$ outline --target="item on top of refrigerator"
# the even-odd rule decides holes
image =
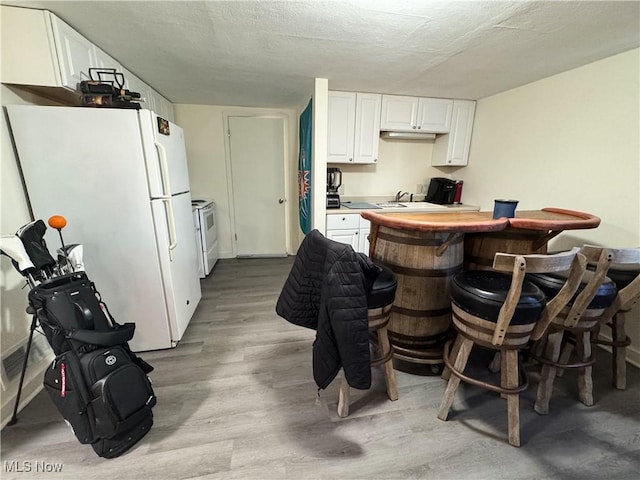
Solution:
[[[144,101],[141,97],[140,93],[131,91],[125,88],[125,82],[123,74],[111,68],[89,68],[90,80],[79,82],[79,88],[82,94],[82,105],[94,107],[126,108],[141,109],[139,101]]]

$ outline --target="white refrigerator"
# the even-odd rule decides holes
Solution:
[[[6,106],[12,135],[34,219],[47,219],[56,213],[67,217],[67,227],[62,231],[65,242],[83,244],[85,269],[118,323],[135,322],[136,332],[130,344],[134,352],[174,347],[182,337],[201,297],[184,139],[182,129],[147,110],[35,106]],[[60,245],[58,233],[49,227],[45,239],[52,255]]]

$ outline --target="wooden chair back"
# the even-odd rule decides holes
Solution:
[[[493,337],[492,343],[497,346],[502,345],[509,325],[518,303],[526,273],[551,273],[569,270],[569,275],[563,287],[553,299],[549,299],[546,306],[531,335],[531,340],[537,340],[543,335],[551,322],[568,303],[578,288],[586,267],[587,260],[577,247],[569,251],[550,255],[532,254],[520,255],[501,253],[496,253],[493,265],[495,271],[512,272],[512,280],[505,302],[500,310]]]
[[[640,274],[634,280],[625,287],[619,290],[616,297],[611,305],[604,312],[601,319],[602,322],[609,322],[616,313],[622,310],[627,310],[640,301]],[[608,248],[606,249],[610,258],[610,264],[623,265],[640,265],[640,247],[635,248]],[[598,248],[586,245],[583,249]]]

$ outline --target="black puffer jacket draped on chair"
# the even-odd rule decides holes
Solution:
[[[367,295],[380,270],[365,255],[354,252],[353,247],[327,239],[318,230],[313,230],[306,236],[299,249],[294,264],[276,305],[276,312],[291,323],[317,330],[313,351],[313,375],[316,383],[322,390],[328,386],[342,367],[347,381],[352,388],[367,389],[371,384],[371,375],[367,312]]]

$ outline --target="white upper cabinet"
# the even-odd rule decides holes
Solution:
[[[147,84],[134,74],[125,68],[121,68],[125,78],[125,88],[130,91],[139,93],[141,97],[139,102],[142,109],[154,110],[152,103],[152,93],[153,89]]]
[[[131,91],[139,93],[141,96],[140,102],[141,108],[153,111],[161,117],[174,122],[173,105],[136,75],[122,67],[121,70],[125,77],[125,88]]]
[[[98,68],[105,69],[114,69],[118,72],[123,73],[121,65],[112,57],[97,47],[94,46],[95,56],[95,63],[93,66]]]
[[[90,79],[89,72],[89,68],[97,66],[96,54],[94,45],[64,22],[53,15],[50,15],[52,28],[58,59],[62,85],[70,89],[77,90],[79,82]]]
[[[26,84],[44,86],[60,86],[60,74],[51,32],[47,27],[47,21],[43,11],[1,5],[0,7],[2,16],[2,27],[0,31],[2,44],[2,67],[0,71],[2,83],[11,84]]]
[[[446,133],[450,131],[454,101],[450,99],[428,98],[419,98],[418,109],[417,130],[433,133]]]
[[[355,136],[355,126],[356,94],[352,92],[346,92],[328,91],[328,139],[327,162],[332,163],[353,163],[353,148]]]
[[[354,151],[354,163],[377,163],[380,132],[381,95],[377,94],[357,93],[356,98],[355,132]]]
[[[25,86],[37,91],[48,87],[47,94],[61,99],[70,104],[77,104],[80,98],[78,85],[81,81],[90,80],[89,68],[114,68],[125,75],[125,87],[134,91],[139,91],[149,101],[141,104],[143,108],[154,110],[163,117],[173,121],[173,107],[170,102],[139,79],[135,80],[130,72],[125,72],[119,62],[84,37],[69,25],[49,11],[1,5],[2,27],[1,31],[2,55],[1,82],[5,83]],[[127,84],[129,76],[135,86],[131,89]],[[159,112],[155,110],[155,103],[158,103]],[[62,87],[52,91],[50,87]]]
[[[174,122],[173,106],[171,102],[170,102],[156,91],[153,91],[152,98],[153,96],[153,110],[161,117],[170,121]]]
[[[475,113],[476,102],[467,100],[453,100],[453,112],[450,133],[436,137],[435,143],[432,153],[432,160],[431,164],[434,166],[463,166],[467,165],[468,161],[472,131]]]
[[[381,95],[374,94],[347,92],[329,91],[328,98],[328,163],[373,163],[377,162],[380,125]]]
[[[388,95],[382,95],[382,108],[380,130],[387,131],[407,132],[444,133],[449,132],[452,116],[453,100],[445,99]]]

